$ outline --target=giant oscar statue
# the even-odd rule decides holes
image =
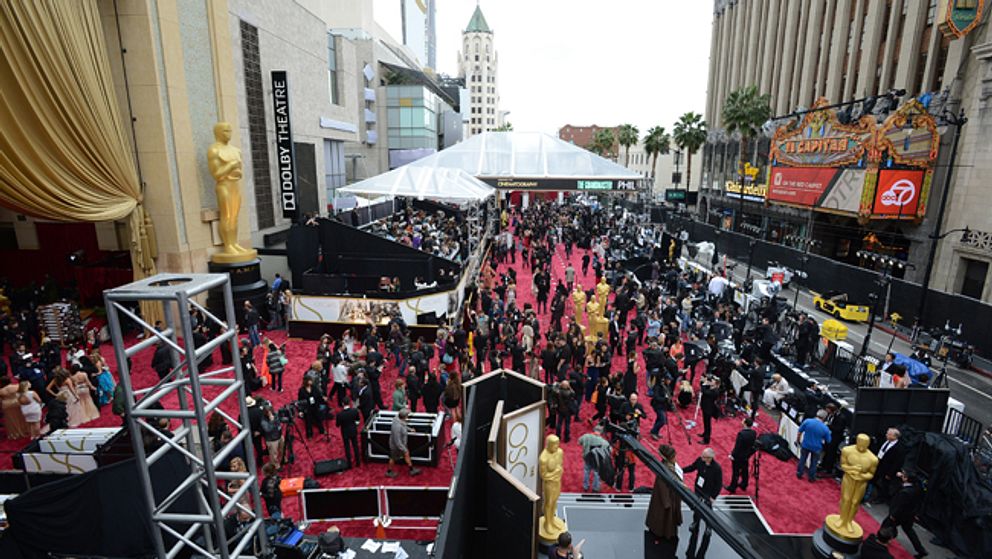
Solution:
[[[243,166],[241,152],[236,146],[230,145],[232,126],[226,122],[217,122],[212,130],[216,141],[207,149],[207,161],[209,170],[216,183],[215,188],[218,205],[218,231],[222,245],[221,250],[212,255],[207,267],[211,273],[226,273],[230,276],[235,308],[240,322],[244,317],[240,311],[245,301],[251,301],[254,307],[264,312],[266,294],[268,290],[266,282],[261,278],[260,263],[255,250],[242,247],[238,241],[238,223],[241,204],[240,182],[243,176]],[[222,317],[225,312],[225,304],[222,290],[212,290],[208,296],[207,303],[209,309]]]
[[[547,544],[556,543],[559,535],[567,530],[566,522],[556,516],[557,502],[561,492],[561,483],[563,472],[564,453],[559,444],[559,438],[555,435],[547,435],[543,451],[539,454],[539,474],[543,483],[542,507],[543,513],[538,522],[540,539]]]
[[[210,172],[216,182],[215,190],[218,204],[219,219],[218,232],[224,248],[212,256],[212,261],[220,263],[233,263],[250,261],[257,257],[257,251],[250,249],[246,249],[238,243],[238,222],[241,203],[240,183],[243,176],[243,168],[241,152],[238,148],[229,144],[232,133],[231,125],[226,122],[218,122],[213,129],[215,141],[208,149],[207,158]]]
[[[838,551],[844,556],[858,553],[863,535],[863,529],[854,519],[864,495],[868,483],[874,476],[879,460],[868,448],[870,441],[869,435],[857,434],[856,443],[842,448],[840,465],[845,474],[842,481],[839,513],[826,516],[824,527],[814,533],[814,550],[822,557],[828,558]]]
[[[574,307],[574,317],[576,322],[581,324],[583,316],[583,311],[586,304],[586,294],[577,281],[571,295]]]

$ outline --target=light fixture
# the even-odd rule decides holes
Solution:
[[[83,264],[85,259],[85,252],[82,248],[77,250],[67,255],[67,260],[70,265],[74,266],[78,266]]]

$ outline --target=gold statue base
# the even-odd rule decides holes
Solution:
[[[538,534],[541,541],[546,544],[551,545],[556,544],[558,540],[558,536],[568,530],[566,522],[560,518],[556,516],[551,521],[554,530],[551,532],[546,532],[545,517],[541,516],[538,521],[539,530]]]
[[[832,514],[825,517],[825,527],[833,534],[842,538],[853,540],[859,540],[863,538],[864,534],[864,530],[856,521],[852,520],[849,529],[841,526],[840,518],[840,514]]]
[[[220,264],[233,264],[247,262],[254,260],[258,257],[256,249],[246,249],[245,252],[239,253],[233,253],[221,252],[213,254],[210,258],[211,261]]]

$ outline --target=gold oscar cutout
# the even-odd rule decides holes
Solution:
[[[604,306],[598,294],[594,294],[592,298],[588,303],[586,308],[588,319],[587,342],[595,343],[599,339],[599,334],[603,334],[603,339],[607,338],[609,321],[603,315],[602,310]]]
[[[604,318],[606,308],[608,303],[608,299],[611,289],[604,276],[600,278],[600,280],[595,289],[599,304],[599,316]]]
[[[834,535],[853,540],[860,540],[864,533],[863,529],[854,519],[865,493],[867,484],[874,476],[879,460],[868,448],[870,441],[869,436],[862,433],[857,436],[855,445],[850,445],[842,448],[840,468],[845,472],[841,487],[841,499],[839,505],[839,514],[828,515],[825,520],[825,525]]]
[[[583,313],[586,303],[586,294],[578,283],[575,284],[571,297],[572,297],[574,308],[574,316],[575,322],[581,324],[583,317]]]
[[[216,182],[215,189],[218,203],[219,221],[218,230],[223,246],[220,252],[214,254],[211,258],[212,262],[228,264],[251,261],[257,258],[257,251],[242,247],[238,242],[238,221],[241,204],[240,182],[243,176],[243,165],[240,149],[229,144],[232,134],[232,126],[226,122],[218,122],[213,129],[215,140],[206,153],[210,172]]]
[[[545,542],[556,542],[559,535],[567,530],[566,522],[556,516],[557,502],[561,492],[561,483],[563,472],[564,453],[560,446],[558,437],[552,434],[546,437],[545,446],[539,456],[539,474],[543,482],[543,514],[539,519],[539,537]]]

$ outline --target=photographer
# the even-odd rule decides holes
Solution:
[[[327,406],[323,395],[315,386],[312,377],[304,377],[303,383],[298,392],[298,402],[300,406],[305,424],[306,436],[308,439],[312,438],[314,428],[316,428],[320,434],[325,434],[325,430],[323,426],[323,417]]]
[[[721,382],[718,378],[711,376],[706,376],[701,381],[701,387],[700,406],[702,414],[704,430],[700,438],[701,444],[709,444],[711,435],[711,420],[719,414],[719,412],[716,401],[719,394]]]
[[[819,327],[814,319],[804,313],[800,313],[797,336],[795,344],[796,350],[797,364],[801,367],[805,367],[809,355],[815,346],[819,335]]]
[[[260,431],[265,441],[270,464],[274,464],[277,470],[282,466],[281,460],[284,440],[282,430],[282,426],[273,409],[270,402],[263,409],[263,416],[260,425]]]
[[[628,399],[621,408],[620,412],[629,428],[639,434],[640,420],[647,416],[643,406],[638,401],[638,395],[635,391],[628,395]]]

